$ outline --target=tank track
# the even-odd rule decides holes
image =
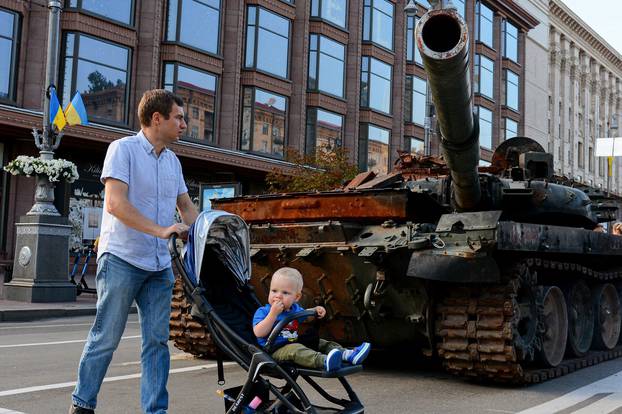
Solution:
[[[217,349],[206,327],[191,317],[191,306],[186,299],[181,279],[176,276],[173,292],[170,321],[170,338],[174,343],[175,347],[200,358],[215,358]]]
[[[606,351],[591,351],[583,357],[563,360],[558,366],[551,368],[539,368],[524,360],[533,357],[534,347],[538,346],[537,338],[531,348],[515,341],[517,325],[516,310],[516,296],[521,283],[534,283],[530,276],[539,271],[550,272],[563,271],[565,275],[572,274],[593,281],[612,281],[622,279],[622,272],[599,272],[581,265],[557,261],[534,259],[528,259],[511,267],[507,275],[509,280],[507,284],[488,287],[464,287],[457,289],[449,296],[440,301],[436,308],[436,318],[437,351],[447,371],[461,377],[519,384],[537,383],[562,376],[580,369],[622,356],[622,345]],[[535,326],[539,333],[543,330],[543,326]],[[542,311],[539,303],[537,312]]]

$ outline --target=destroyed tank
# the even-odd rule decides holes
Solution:
[[[362,173],[340,191],[252,196],[213,201],[214,207],[240,215],[251,227],[252,282],[261,300],[266,301],[271,274],[283,265],[299,269],[304,276],[303,306],[322,305],[328,310],[322,334],[348,345],[370,340],[375,348],[407,347],[439,360],[447,371],[463,377],[515,383],[536,383],[621,355],[622,349],[619,345],[621,315],[619,294],[622,280],[622,237],[593,230],[601,223],[615,218],[615,207],[553,175],[553,158],[530,138],[511,138],[497,147],[490,167],[479,167],[479,126],[472,105],[467,26],[454,8],[432,10],[422,17],[416,29],[416,40],[423,59],[438,120],[444,164],[433,158],[402,155],[400,164],[391,174],[374,177],[373,173]],[[196,354],[211,353],[209,336],[191,317],[179,288],[175,294],[171,336],[180,348]]]

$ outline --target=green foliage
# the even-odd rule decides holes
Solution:
[[[294,173],[285,173],[281,170],[274,170],[266,176],[266,182],[268,186],[268,192],[273,193],[327,191],[341,188],[343,184],[356,176],[359,168],[350,162],[347,151],[341,147],[329,149],[324,147],[319,147],[315,154],[302,154],[294,149],[288,148],[285,153],[285,160],[296,165]]]

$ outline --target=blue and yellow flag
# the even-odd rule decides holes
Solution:
[[[55,125],[59,132],[64,128],[67,123],[66,119],[61,107],[54,88],[50,88],[50,108],[49,121],[51,125]]]
[[[76,92],[72,100],[65,109],[65,114],[68,124],[72,126],[75,125],[88,125],[88,119],[86,110],[83,101],[79,92]]]

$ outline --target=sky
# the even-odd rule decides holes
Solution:
[[[622,55],[622,2],[619,0],[594,0],[590,1],[584,0],[562,0],[567,6],[596,32],[612,46]]]

